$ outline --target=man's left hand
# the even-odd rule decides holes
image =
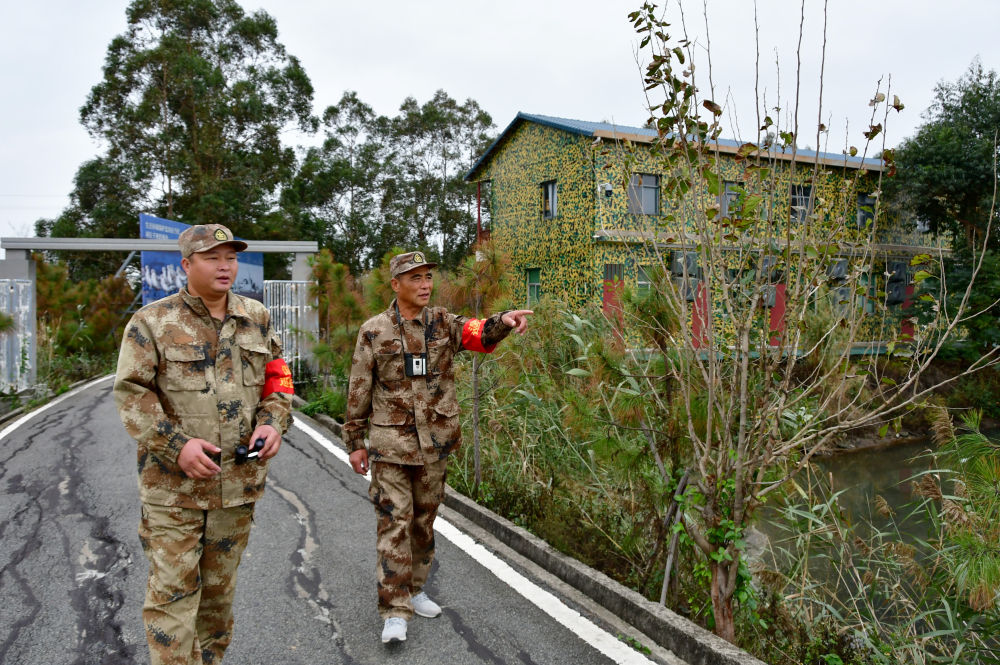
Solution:
[[[510,327],[519,334],[523,334],[527,327],[527,316],[533,314],[533,310],[513,310],[504,313],[501,317],[501,321]]]
[[[281,437],[277,430],[271,425],[258,425],[251,436],[251,442],[255,442],[259,438],[264,438],[265,442],[264,446],[259,453],[259,459],[266,460],[276,455],[281,445]]]

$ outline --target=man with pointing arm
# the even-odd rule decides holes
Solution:
[[[344,433],[354,471],[364,475],[371,464],[372,475],[369,493],[377,515],[377,567],[378,611],[384,623],[381,639],[385,643],[405,641],[408,622],[414,613],[426,617],[437,617],[442,609],[423,592],[434,555],[433,523],[444,494],[448,455],[461,445],[461,431],[452,362],[455,353],[465,349],[489,354],[511,331],[524,333],[531,310],[507,311],[482,320],[455,315],[440,307],[428,307],[433,284],[432,264],[418,251],[395,256],[390,263],[391,287],[397,296],[385,311],[368,320],[360,330],[352,361]],[[364,447],[366,432],[371,445]]]

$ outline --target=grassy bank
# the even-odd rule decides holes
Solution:
[[[627,352],[599,310],[574,315],[555,302],[544,302],[537,307],[530,334],[505,340],[491,356],[458,355],[456,369],[464,432],[464,446],[451,460],[449,482],[459,491],[546,540],[556,548],[601,571],[652,600],[664,599],[666,606],[711,629],[710,572],[683,529],[672,519],[679,511],[692,521],[700,518],[687,502],[691,494],[679,491],[689,422],[666,399],[654,410],[629,374],[662,375],[662,359]],[[740,586],[736,596],[737,642],[769,664],[836,663],[954,662],[940,659],[981,643],[982,626],[965,632],[942,625],[951,608],[982,623],[989,612],[970,612],[942,580],[940,549],[911,541],[895,527],[859,528],[870,519],[841,511],[836,493],[794,481],[775,500],[784,530],[782,541],[757,544],[740,571]],[[341,418],[346,377],[334,371],[328,380],[319,380],[309,410]],[[996,384],[995,375],[985,374],[961,380],[953,390],[938,396],[943,403],[962,402],[971,390],[981,402]],[[925,565],[923,587],[907,584],[904,575]],[[819,575],[832,567],[852,574]],[[933,657],[905,660],[922,650]],[[919,621],[907,616],[907,607],[921,615]],[[977,657],[965,662],[991,662]],[[933,510],[925,501],[918,509]]]

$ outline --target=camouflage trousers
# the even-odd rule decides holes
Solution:
[[[156,505],[143,503],[139,532],[140,541],[149,563],[147,590],[142,613],[152,665],[213,665],[220,663],[232,637],[233,622],[232,605],[236,583],[236,571],[249,538],[254,510],[254,503],[230,508],[205,510]]]
[[[443,499],[447,468],[447,459],[426,465],[400,465],[378,461],[373,464],[369,495],[375,507],[377,519],[377,570],[378,608],[381,618],[399,617],[409,620],[414,615],[410,597],[419,593],[427,581],[434,555],[434,538],[433,525],[439,506]]]

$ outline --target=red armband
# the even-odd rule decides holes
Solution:
[[[485,321],[478,319],[470,319],[465,324],[462,331],[462,345],[464,349],[474,351],[485,353],[491,353],[495,349],[496,345],[485,346],[482,341],[482,337]]]
[[[290,394],[294,394],[294,389],[291,372],[284,360],[279,358],[271,361],[265,367],[265,381],[261,399],[273,393],[278,392]]]

